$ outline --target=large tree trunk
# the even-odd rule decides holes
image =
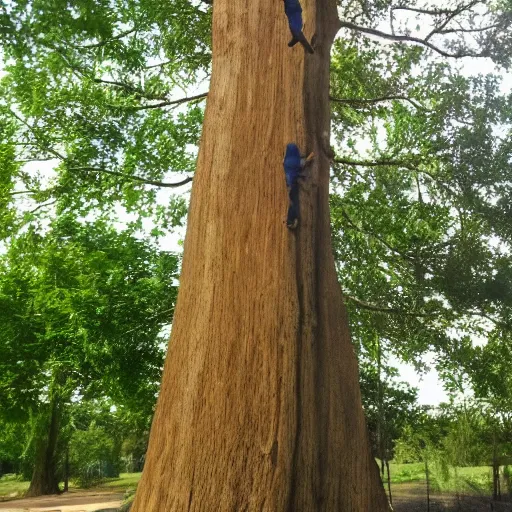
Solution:
[[[60,493],[56,462],[57,452],[57,446],[60,424],[60,410],[58,400],[54,398],[48,406],[48,412],[43,412],[36,425],[36,445],[34,469],[30,485],[26,495],[28,497],[55,494]]]
[[[303,0],[307,38],[316,33],[316,55],[306,55],[300,45],[288,49],[289,33],[282,0],[215,0],[213,23],[213,72],[189,215],[178,304],[144,471],[132,512],[211,511],[388,511],[386,497],[371,453],[360,398],[357,366],[331,251],[328,197],[329,179],[329,64],[331,43],[338,26],[334,0]],[[295,233],[285,227],[288,200],[282,164],[285,146],[295,141],[305,154],[314,150],[316,157],[301,193],[301,222]]]

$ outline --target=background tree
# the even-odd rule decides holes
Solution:
[[[157,392],[163,353],[161,342],[162,327],[168,324],[173,312],[176,288],[173,282],[177,270],[178,258],[134,237],[130,231],[118,232],[101,219],[93,223],[81,223],[64,215],[50,225],[46,233],[31,229],[11,240],[6,253],[0,257],[0,293],[2,324],[0,343],[3,356],[1,363],[0,399],[2,416],[8,420],[30,421],[32,431],[29,438],[30,449],[34,455],[34,470],[28,494],[34,495],[58,492],[58,451],[61,432],[70,419],[71,400],[109,397],[116,403],[139,409],[149,415]]]
[[[397,381],[398,374],[397,370],[387,364],[381,340],[375,337],[375,343],[371,352],[358,353],[362,402],[368,426],[373,453],[381,462],[381,479],[387,479],[388,498],[392,505],[391,479],[389,461],[393,459],[394,455],[395,442],[400,439],[406,427],[416,424],[416,418],[420,413],[420,409],[417,403],[417,390],[406,383]]]

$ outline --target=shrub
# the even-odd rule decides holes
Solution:
[[[86,430],[76,430],[72,436],[70,446],[70,457],[71,477],[78,486],[87,488],[97,484],[107,477],[115,477],[119,476],[120,459],[119,452],[114,441],[103,429],[97,427],[93,424]]]

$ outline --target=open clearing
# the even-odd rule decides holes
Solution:
[[[119,478],[108,481],[93,489],[86,490],[75,488],[71,488],[70,492],[60,495],[23,499],[12,499],[8,501],[0,501],[0,512],[114,512],[120,505],[127,489],[134,489],[140,477],[140,472],[131,474],[122,474]],[[409,465],[397,465],[392,468],[392,483],[393,503],[395,512],[427,512],[426,483],[423,477],[421,465]],[[494,504],[492,509],[489,493],[484,492],[477,495],[466,492],[458,497],[449,486],[443,492],[431,490],[430,505],[430,512],[491,512],[512,512],[512,503],[503,502]],[[465,468],[459,472],[475,481],[483,481],[488,468]],[[28,482],[5,482],[6,488],[2,489],[5,499],[7,492],[17,491],[21,493],[28,487]]]

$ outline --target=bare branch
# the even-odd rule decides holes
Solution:
[[[352,106],[362,106],[366,104],[373,104],[387,101],[398,100],[406,101],[412,104],[416,109],[423,110],[427,110],[425,107],[418,103],[414,100],[406,96],[402,95],[389,95],[391,96],[377,97],[379,98],[361,99],[351,98],[349,99],[337,98],[330,96],[330,100],[334,102],[345,104]]]
[[[31,158],[33,159],[28,159],[16,160],[16,163],[23,164],[34,162],[41,162],[54,160],[56,158]]]
[[[369,167],[390,166],[395,166],[400,167],[426,175],[436,183],[446,192],[453,197],[457,196],[457,193],[444,183],[437,177],[420,165],[424,163],[420,160],[374,160],[367,161],[347,159],[345,158],[334,158],[333,162],[345,165]]]
[[[54,205],[57,201],[57,199],[55,199],[47,203],[43,203],[39,205],[35,208],[34,209],[29,211],[29,212],[27,213],[32,214],[43,208],[48,207]]]
[[[164,67],[168,65],[173,63],[173,61],[169,60],[161,63],[145,66],[144,69],[146,69],[146,70],[160,67]]]
[[[124,173],[116,171],[109,170],[101,168],[91,167],[83,166],[85,167],[68,167],[68,171],[80,171],[95,172],[112,175],[123,178],[126,180],[137,181],[148,185],[166,188],[173,188],[182,186],[192,181],[194,177],[188,177],[183,180],[179,182],[172,183],[153,180],[148,179],[138,176],[132,175],[128,175]]]
[[[484,57],[488,55],[488,51],[484,50],[481,52],[466,51],[460,50],[455,53],[448,52],[432,44],[428,40],[406,35],[396,35],[387,33],[376,29],[361,26],[350,22],[345,21],[340,23],[341,27],[356,31],[361,33],[370,35],[397,42],[404,42],[418,44],[426,47],[445,57],[451,58],[478,57]]]
[[[452,9],[425,9],[407,6],[397,6],[391,8],[392,11],[399,10],[404,10],[412,12],[434,16],[450,14],[456,11]]]
[[[498,28],[502,26],[502,23],[498,23],[486,26],[478,28],[465,28],[461,26],[459,29],[451,29],[439,30],[435,32],[438,34],[444,35],[454,33],[470,33],[481,32]]]
[[[419,162],[400,160],[371,160],[367,161],[361,160],[355,160],[343,158],[335,158],[334,162],[346,165],[359,166],[369,167],[384,166],[396,166],[405,167],[412,170],[417,170],[413,165],[415,163],[419,163]]]
[[[34,190],[25,190],[21,191],[17,191],[9,192],[8,195],[12,196],[28,194],[35,194],[39,192],[40,191]]]
[[[445,19],[437,26],[426,36],[425,41],[427,41],[436,34],[439,34],[455,17],[463,12],[468,10],[472,7],[481,2],[478,0],[472,0],[470,3],[460,6],[455,9],[450,13],[448,13]]]
[[[167,100],[160,103],[148,105],[143,105],[131,107],[130,106],[122,107],[125,108],[130,109],[138,111],[139,110],[162,108],[168,106],[175,105],[179,105],[187,102],[191,102],[201,100],[207,97],[209,93],[203,93],[198,95],[189,97],[182,98],[177,100]]]
[[[358,306],[363,309],[372,311],[407,316],[425,318],[437,317],[441,315],[441,312],[426,313],[418,312],[411,312],[402,310],[395,308],[390,308],[369,303],[355,297],[348,295],[344,295],[345,298],[353,302]]]

